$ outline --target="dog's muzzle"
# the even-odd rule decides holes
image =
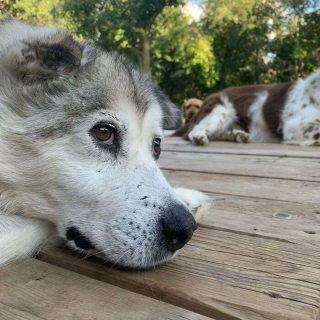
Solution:
[[[161,239],[160,241],[165,247],[169,252],[173,253],[178,250],[182,248],[191,238],[194,232],[197,228],[196,222],[190,212],[183,205],[178,204],[176,205],[172,205],[164,212],[157,225],[158,232],[154,233]],[[79,248],[85,250],[95,249],[95,246],[91,243],[89,239],[82,234],[76,227],[73,226],[68,228],[66,234],[66,238],[70,241],[74,241],[74,244]]]

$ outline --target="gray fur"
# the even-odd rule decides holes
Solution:
[[[155,84],[145,77],[130,64],[123,61],[114,53],[105,52],[85,43],[79,43],[62,31],[52,28],[28,26],[11,19],[0,20],[0,214],[24,216],[28,218],[41,218],[56,225],[59,237],[65,238],[67,229],[74,226],[91,241],[96,248],[93,253],[102,255],[104,259],[130,267],[142,267],[155,265],[170,258],[172,254],[162,244],[159,235],[161,217],[170,213],[173,205],[185,206],[165,180],[152,155],[153,139],[162,135],[162,129],[176,129],[181,123],[180,113]],[[117,127],[119,137],[117,148],[112,152],[101,146],[90,133],[91,128],[98,122],[110,123]]]

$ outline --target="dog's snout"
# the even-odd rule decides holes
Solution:
[[[190,212],[184,207],[179,205],[175,205],[166,213],[165,217],[161,219],[163,231],[163,233],[168,251],[174,252],[182,248],[191,238],[194,232],[197,228],[196,222]]]
[[[78,229],[74,227],[70,227],[67,231],[66,236],[69,241],[73,240],[76,246],[82,249],[87,250],[94,249],[94,247],[90,241],[82,234],[80,233]]]

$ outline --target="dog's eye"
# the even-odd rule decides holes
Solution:
[[[113,126],[109,125],[99,125],[94,128],[94,133],[98,140],[99,140],[109,145],[113,144],[114,138],[114,133],[115,129]]]
[[[156,138],[153,143],[153,151],[155,159],[158,160],[160,156],[161,150],[161,140],[160,138]]]

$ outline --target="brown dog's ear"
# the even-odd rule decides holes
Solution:
[[[186,116],[186,102],[185,102],[181,105],[180,110],[181,112],[183,117],[185,118]]]
[[[76,41],[70,36],[62,32],[59,32],[48,39],[42,40],[37,40],[33,42],[23,42],[16,44],[9,48],[4,56],[1,60],[1,64],[12,77],[22,80],[26,82],[31,81],[55,79],[61,77],[65,77],[76,72],[81,67],[83,61],[89,62],[87,61],[93,58],[92,48],[89,46],[82,45]]]

